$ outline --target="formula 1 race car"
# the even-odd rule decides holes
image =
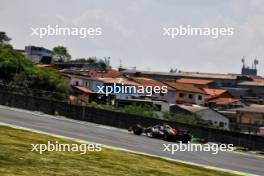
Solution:
[[[135,135],[139,135],[144,134],[149,137],[163,139],[163,140],[172,141],[181,141],[184,143],[188,143],[188,141],[191,141],[191,136],[189,132],[188,131],[175,128],[173,128],[170,126],[166,124],[162,125],[157,125],[145,128],[138,124],[133,126],[128,129],[129,132],[133,132]]]

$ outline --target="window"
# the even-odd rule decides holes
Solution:
[[[185,94],[183,93],[179,93],[179,97],[182,98],[183,98]]]
[[[193,95],[191,94],[189,94],[189,99],[193,99]]]
[[[202,100],[202,96],[200,94],[198,97],[198,100]]]
[[[224,127],[224,123],[222,122],[220,122],[219,125],[220,127]]]
[[[75,86],[78,86],[79,84],[79,82],[77,81],[75,81]]]

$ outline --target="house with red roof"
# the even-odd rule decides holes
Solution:
[[[189,84],[173,82],[163,82],[167,85],[172,88],[176,91],[176,102],[180,104],[188,103],[193,104],[204,105],[205,101],[205,99],[206,93],[202,90],[197,87],[193,84]]]
[[[75,95],[71,95],[69,101],[70,99],[70,103],[77,104],[85,106],[88,104],[89,104],[90,96],[95,93],[96,92],[94,92],[87,87],[83,86],[72,86],[73,92],[74,92],[73,94]]]
[[[206,102],[209,107],[216,109],[223,110],[235,108],[242,107],[245,105],[240,101],[242,100],[233,97],[227,90],[223,89],[214,89],[204,88],[203,91],[207,94],[206,97]]]
[[[84,76],[88,76],[94,78],[113,78],[124,77],[122,73],[117,70],[110,68],[108,69],[107,69],[103,71],[89,70],[91,71],[80,71],[80,75]]]
[[[161,100],[169,103],[170,104],[175,104],[176,102],[176,90],[173,88],[164,83],[153,79],[142,77],[132,77],[131,80],[145,87],[153,87],[151,88],[157,87],[161,89],[164,89],[164,87],[167,91],[167,93],[161,93],[163,92],[157,93],[153,92],[152,96],[151,97],[147,97],[153,100]],[[147,95],[143,94],[140,94],[141,98],[142,98]]]
[[[115,104],[115,100],[118,99],[128,99],[135,95],[137,93],[132,92],[130,89],[126,89],[124,92],[120,91],[114,91],[113,89],[115,86],[117,90],[121,90],[122,88],[126,88],[130,86],[136,87],[141,85],[133,81],[123,77],[117,78],[106,77],[100,78],[94,78],[86,76],[74,75],[69,75],[70,77],[70,85],[75,93],[81,93],[81,92],[86,95],[89,94],[90,101],[91,100],[99,101],[103,103],[108,103]],[[111,92],[106,93],[107,90]],[[111,89],[112,91],[109,90]]]

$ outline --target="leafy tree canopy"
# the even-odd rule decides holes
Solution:
[[[24,91],[29,92],[33,94],[43,92],[47,92],[50,96],[54,96],[54,91],[57,94],[63,94],[67,93],[67,85],[62,76],[55,72],[48,69],[35,67],[33,63],[27,59],[22,55],[13,49],[12,45],[1,43],[0,46],[0,80],[1,88],[4,84],[7,87],[20,87],[21,90],[16,90],[20,93]],[[47,96],[46,94],[42,96]]]
[[[56,57],[60,59],[58,60],[65,61],[63,62],[68,61],[71,59],[71,56],[68,51],[66,47],[62,46],[57,46],[53,48],[52,51],[53,56],[56,58]]]
[[[0,44],[7,44],[11,39],[7,36],[5,32],[1,32],[0,30]]]

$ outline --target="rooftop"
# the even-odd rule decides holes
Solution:
[[[212,100],[208,101],[211,102],[217,103],[215,104],[217,105],[225,105],[235,103],[241,101],[239,99],[229,98],[217,98]]]
[[[218,96],[226,92],[227,92],[227,90],[221,89],[214,89],[204,88],[204,90],[203,88],[204,92],[212,97]]]
[[[259,83],[264,83],[264,79],[262,78],[263,79],[260,78],[258,79],[254,79],[253,78],[254,82]]]
[[[182,71],[173,73],[169,72],[163,72],[147,71],[132,69],[126,69],[128,70],[123,70],[122,73],[132,74],[136,74],[153,75],[165,76],[179,78],[179,77],[192,78],[210,79],[221,79],[236,80],[238,75],[239,77],[240,75],[241,74],[225,73],[213,73],[195,72],[186,72]]]
[[[235,111],[246,112],[261,113],[264,113],[264,105],[252,105],[247,107],[235,109],[237,110]]]
[[[181,83],[192,84],[203,85],[207,85],[214,82],[213,80],[198,79],[181,78],[179,79],[177,79],[176,82]]]
[[[153,86],[151,87],[157,86],[161,88],[162,86],[166,86],[168,90],[174,90],[174,89],[163,83],[159,81],[156,81],[156,80],[143,77],[134,77],[130,79],[132,80],[144,86],[144,87],[149,86]]]
[[[114,69],[108,69],[104,71],[97,71],[93,70],[89,71],[81,71],[80,74],[84,76],[96,77],[103,78],[111,78],[122,77],[123,74],[120,72]]]
[[[250,81],[244,81],[237,84],[240,86],[257,86],[255,87],[259,86],[264,87],[264,82],[260,82]]]
[[[208,109],[210,108],[206,107],[205,107],[197,105],[191,105],[177,104],[177,106],[181,108],[194,113]]]
[[[196,72],[186,72],[182,71],[182,72],[177,73],[182,76],[189,77],[193,77],[207,79],[205,78],[210,79],[229,79],[233,80],[237,79],[237,75],[238,76],[241,74],[225,73],[212,73]]]
[[[173,88],[177,91],[189,92],[193,93],[204,94],[206,93],[192,84],[177,83],[175,82],[163,82]]]
[[[139,86],[141,85],[133,81],[131,81],[126,78],[98,78],[98,80],[100,80],[104,82],[104,83],[115,84],[113,83],[120,84],[135,86]]]
[[[86,87],[82,86],[75,86],[73,87],[80,91],[88,94],[91,93],[92,93],[94,92]]]

